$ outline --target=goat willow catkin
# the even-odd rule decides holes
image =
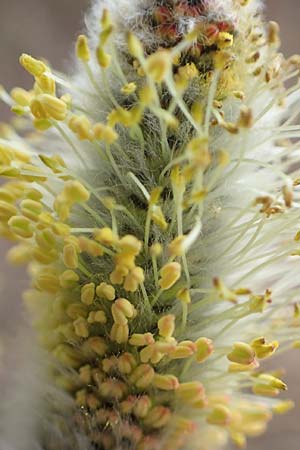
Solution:
[[[213,450],[224,446],[231,440],[242,449],[248,437],[261,434],[274,413],[284,413],[293,407],[293,401],[277,398],[287,388],[279,372],[264,371],[261,361],[285,350],[300,347],[299,269],[300,265],[300,187],[299,126],[295,123],[300,112],[298,82],[300,59],[296,55],[287,60],[279,53],[278,25],[263,22],[260,0],[102,0],[95,2],[87,18],[87,34],[77,37],[75,75],[63,75],[51,69],[49,63],[23,53],[19,62],[35,79],[30,91],[17,87],[9,93],[1,89],[1,97],[19,117],[10,125],[1,125],[0,152],[2,184],[0,191],[1,235],[17,244],[7,253],[10,262],[28,264],[32,286],[23,295],[39,343],[44,368],[31,371],[39,388],[38,400],[23,407],[23,414],[31,418],[31,443],[21,437],[11,445],[14,434],[26,435],[26,420],[14,427],[14,413],[4,424],[5,448],[12,450],[181,450]],[[24,359],[33,357],[29,348]]]

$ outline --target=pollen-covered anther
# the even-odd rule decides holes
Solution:
[[[186,236],[182,235],[178,236],[168,245],[168,250],[171,257],[176,257],[184,255],[185,251],[185,245]]]
[[[141,362],[145,363],[150,361],[153,364],[158,364],[166,354],[170,356],[173,351],[175,350],[176,346],[176,340],[174,343],[171,339],[170,342],[160,341],[156,341],[156,342],[144,348],[140,351],[140,356]]]
[[[157,406],[150,410],[150,411],[144,420],[145,425],[154,428],[161,428],[167,424],[170,420],[172,416],[171,410],[169,408],[162,406]]]
[[[295,407],[295,403],[294,402],[290,400],[286,400],[278,403],[273,406],[272,411],[277,414],[285,414],[291,410]]]
[[[8,202],[1,200],[0,201],[0,219],[1,221],[5,221],[9,220],[12,216],[16,216],[16,215],[18,211],[15,205],[12,204]]]
[[[124,285],[124,289],[129,292],[136,292],[136,291],[141,283],[143,283],[145,279],[143,268],[135,266],[129,273],[126,277],[125,280]]]
[[[190,81],[191,81],[199,75],[199,72],[197,68],[194,63],[189,63],[184,66],[179,66],[178,71],[174,76],[175,85],[178,92],[183,92],[188,88]]]
[[[27,263],[30,261],[32,255],[31,246],[24,245],[20,244],[11,248],[8,252],[6,256],[7,259],[11,264],[18,265],[22,264]]]
[[[27,239],[32,237],[34,232],[34,229],[32,223],[29,219],[25,217],[20,215],[21,216],[12,216],[8,221],[8,225],[11,230],[12,231],[19,237]]]
[[[92,130],[92,125],[90,121],[87,116],[83,115],[78,116],[74,115],[69,119],[69,120],[68,124],[70,129],[78,136],[79,140],[92,140],[94,136]]]
[[[113,232],[111,228],[105,227],[100,229],[95,229],[93,232],[94,239],[99,242],[103,245],[105,246],[109,246],[113,245],[116,241],[117,239]]]
[[[189,159],[192,164],[201,169],[205,169],[211,162],[211,158],[208,147],[208,141],[206,137],[198,137],[192,139],[188,144],[186,148],[186,152]]]
[[[252,347],[248,344],[243,342],[237,342],[233,345],[233,349],[232,352],[227,355],[227,358],[232,362],[240,364],[245,365],[251,364],[254,361],[255,357],[255,352]]]
[[[272,45],[279,47],[280,43],[279,30],[280,32],[279,26],[276,22],[272,21],[269,22],[267,38],[269,44]]]
[[[112,58],[105,50],[103,46],[104,45],[99,45],[96,50],[96,55],[99,66],[104,69],[108,68],[110,66]]]
[[[172,57],[169,51],[165,50],[159,50],[154,53],[147,58],[145,66],[145,70],[146,74],[152,78],[155,82],[160,83],[165,79],[170,72],[172,65]]]
[[[54,202],[54,209],[57,213],[61,221],[65,221],[69,217],[70,211],[73,205],[77,203],[82,203],[88,201],[90,197],[90,193],[79,181],[75,180],[71,180],[66,182],[62,192],[57,196]]]
[[[86,318],[88,314],[88,311],[86,306],[80,303],[73,303],[67,306],[66,312],[69,317],[74,320],[79,318],[80,317]]]
[[[149,333],[139,334],[138,333],[132,334],[132,335],[129,340],[129,344],[136,347],[145,346],[149,345],[154,344],[155,340],[154,339],[153,334],[148,332]]]
[[[78,266],[78,257],[77,253],[76,248],[75,246],[71,244],[68,244],[64,246],[63,251],[63,261],[66,267],[70,269],[76,269]]]
[[[239,128],[238,124],[221,120],[222,121],[218,121],[218,124],[227,131],[231,134],[238,134],[239,132]]]
[[[123,284],[124,278],[128,275],[129,271],[129,270],[126,266],[122,265],[116,265],[115,269],[114,270],[110,275],[110,280],[112,284],[120,285]],[[131,265],[134,266],[134,263]]]
[[[107,322],[107,318],[105,312],[101,310],[96,310],[98,311],[92,311],[90,312],[87,320],[89,324],[95,323],[99,323],[104,324]]]
[[[198,381],[193,381],[191,382],[181,383],[176,392],[178,399],[194,407],[199,408],[205,407],[207,402],[206,400],[205,391],[204,387],[202,383]]]
[[[218,153],[218,164],[223,168],[224,168],[229,165],[230,161],[230,154],[226,150],[221,149]]]
[[[115,379],[109,378],[111,379],[104,380],[99,387],[99,391],[101,395],[105,398],[109,398],[113,399],[118,400],[122,399],[126,394],[127,392],[127,388],[126,384],[121,381]]]
[[[119,246],[120,250],[126,253],[132,254],[135,256],[139,254],[142,248],[142,243],[135,236],[131,235],[126,235],[120,239],[118,243],[118,248]]]
[[[84,252],[95,258],[98,257],[102,256],[104,253],[103,247],[97,242],[91,239],[89,239],[84,236],[79,236],[78,241],[79,247],[81,252]]]
[[[232,303],[237,303],[238,298],[234,291],[233,291],[226,286],[223,281],[216,277],[213,280],[213,284],[219,296],[222,300],[226,300],[231,302]]]
[[[56,84],[54,79],[52,75],[48,72],[49,73],[44,73],[36,78],[36,83],[38,87],[43,93],[48,94],[55,96],[56,90]]]
[[[179,343],[175,349],[169,355],[171,359],[182,359],[187,358],[193,355],[196,351],[197,347],[195,343],[191,341],[186,340]]]
[[[31,101],[30,106],[31,111],[34,116],[38,119],[53,119],[58,121],[62,121],[66,118],[67,112],[67,107],[65,103],[61,100],[54,96],[45,93],[39,95]]]
[[[164,338],[168,339],[172,337],[175,330],[175,316],[171,314],[163,316],[159,319],[157,325],[158,325],[159,335]]]
[[[179,382],[177,377],[173,375],[169,374],[155,374],[153,380],[153,385],[159,389],[167,391],[177,390],[179,386]]]
[[[162,290],[166,290],[170,288],[180,279],[181,275],[181,265],[177,262],[171,262],[173,263],[168,263],[164,265],[160,271],[161,279],[160,277],[159,284]]]
[[[118,134],[111,126],[100,123],[96,123],[93,127],[93,132],[95,139],[103,141],[107,144],[111,145],[112,144],[119,138]]]
[[[108,347],[106,342],[104,338],[96,336],[92,337],[91,337],[83,344],[82,351],[93,352],[100,356],[103,356],[106,352]]]
[[[81,302],[87,305],[91,305],[94,301],[95,295],[95,284],[92,282],[82,286],[81,291]]]
[[[25,91],[27,90],[20,88],[16,87],[11,90],[10,94],[13,100],[19,105],[23,107],[28,107],[33,98],[33,94],[31,92]]]
[[[140,104],[137,104],[130,109],[126,109],[122,107],[118,107],[110,112],[107,118],[108,126],[113,127],[118,124],[120,124],[128,128],[132,127],[140,122],[142,117],[144,107]]]
[[[111,329],[110,336],[111,340],[116,342],[119,344],[123,344],[127,342],[128,340],[129,332],[129,328],[127,323],[123,325],[119,325],[121,324],[114,323]]]
[[[267,358],[273,355],[277,349],[278,349],[279,345],[278,341],[274,341],[270,343],[267,343],[264,337],[263,337],[255,339],[251,343],[251,345],[255,352],[257,358],[262,359]]]
[[[127,352],[125,352],[118,358],[117,359],[117,366],[120,373],[124,374],[129,375],[137,365],[137,362],[135,358],[131,353]]]
[[[253,114],[251,109],[245,106],[242,106],[240,110],[240,115],[237,124],[238,127],[246,128],[250,128],[252,127],[254,123]]]
[[[79,35],[77,39],[76,46],[76,54],[79,60],[80,59],[81,61],[88,62],[90,59],[90,51],[87,37],[84,35]]]
[[[272,303],[272,299],[271,297],[272,293],[271,291],[267,289],[264,295],[251,295],[250,297],[249,306],[249,310],[253,313],[263,313],[267,305]]]
[[[252,390],[254,394],[264,396],[271,397],[275,397],[279,395],[280,391],[285,390],[287,390],[287,385],[281,380],[271,375],[267,374],[262,374],[257,377],[257,378],[253,386]]]
[[[135,58],[136,58],[139,60],[143,58],[144,56],[144,51],[143,46],[139,39],[132,33],[128,33],[127,38],[128,49],[130,54]]]
[[[224,405],[220,404],[221,405],[216,405],[212,410],[207,417],[207,421],[209,424],[221,426],[229,426],[232,420],[232,414],[228,407]]]
[[[83,366],[79,369],[79,378],[82,383],[86,384],[90,384],[92,379],[92,372],[91,367],[88,363],[87,365]]]
[[[233,362],[229,364],[228,368],[228,372],[230,373],[247,372],[252,372],[257,369],[258,369],[260,365],[258,361],[259,360],[254,359],[254,360],[252,363],[248,364],[241,364]]]
[[[187,288],[181,288],[176,294],[176,298],[182,302],[183,303],[187,304],[187,305],[191,303],[191,299],[190,290]]]
[[[150,254],[151,256],[156,258],[160,256],[162,253],[163,249],[161,244],[159,243],[155,243],[151,245],[150,250]]]
[[[142,395],[135,400],[133,408],[133,412],[136,417],[141,419],[146,417],[152,405],[152,402],[149,396],[145,395]]]
[[[196,347],[197,347],[196,354],[196,361],[200,363],[204,362],[213,352],[214,348],[212,340],[205,337],[200,337],[202,338],[197,339],[195,343]]]
[[[233,45],[233,36],[231,33],[225,32],[221,32],[218,34],[217,41],[217,47],[222,50],[223,49],[230,47]]]
[[[155,374],[155,372],[153,368],[148,364],[142,364],[137,367],[136,367],[132,373],[129,378],[129,381],[134,384],[137,388],[142,389],[144,389],[148,387],[152,384]]]
[[[101,365],[102,369],[105,373],[109,373],[115,371],[117,368],[117,364],[118,358],[114,355],[111,356],[111,357],[103,359]]]
[[[115,290],[113,286],[104,282],[100,283],[96,288],[96,292],[97,296],[101,298],[105,298],[106,300],[113,301],[115,298]]]
[[[125,84],[121,89],[121,92],[124,94],[128,95],[132,94],[136,91],[137,87],[136,83],[133,82]]]
[[[41,203],[34,200],[28,199],[24,200],[20,203],[20,205],[21,211],[24,216],[31,220],[35,222],[38,221],[38,217],[41,213],[43,209],[43,207]]]
[[[127,398],[120,403],[120,411],[124,414],[131,414],[136,403],[137,399],[135,396],[131,395],[130,394]]]
[[[150,107],[155,101],[156,97],[156,93],[155,89],[152,85],[148,84],[145,84],[144,86],[139,89],[138,93],[139,99],[142,105]]]
[[[80,317],[73,322],[76,335],[83,338],[87,338],[89,335],[89,330],[87,321],[82,317]]]
[[[123,298],[118,298],[114,303],[111,308],[112,315],[115,323],[121,325],[125,325],[128,323],[128,319],[132,319],[132,318],[136,317],[137,313],[136,309],[134,307],[128,300]]]
[[[22,54],[20,57],[19,61],[20,63],[24,68],[28,72],[32,75],[36,77],[40,76],[45,72],[47,71],[47,66],[41,61],[34,58],[27,54]]]
[[[291,208],[292,207],[293,199],[294,195],[292,190],[289,186],[285,185],[282,189],[283,196],[285,204],[285,205],[287,208]]]
[[[220,50],[215,52],[213,57],[215,69],[220,71],[224,70],[229,67],[232,62],[235,58],[235,56],[231,51],[224,49],[220,49]]]
[[[40,270],[36,276],[34,281],[34,285],[38,290],[45,291],[51,293],[55,293],[60,289],[58,272],[55,269],[49,268],[46,269]]]

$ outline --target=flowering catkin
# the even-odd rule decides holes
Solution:
[[[79,35],[76,44],[76,73],[72,76],[54,72],[48,63],[23,53],[19,62],[35,79],[31,91],[16,87],[9,94],[1,87],[0,96],[19,117],[11,125],[0,125],[0,171],[4,180],[0,190],[1,235],[17,244],[7,253],[10,262],[29,265],[31,288],[24,293],[24,300],[38,343],[31,366],[38,401],[27,401],[25,413],[34,418],[30,423],[31,440],[13,440],[12,424],[2,431],[5,448],[12,450],[211,450],[223,447],[231,440],[242,449],[248,437],[261,434],[274,413],[284,413],[293,407],[293,402],[277,398],[287,387],[277,372],[265,372],[260,362],[283,350],[300,347],[298,289],[300,238],[298,127],[295,123],[300,112],[298,84],[289,82],[299,77],[300,57],[294,56],[287,60],[279,53],[278,25],[262,21],[260,0],[101,0],[94,3],[86,21],[87,35]],[[19,427],[30,427],[25,420]]]

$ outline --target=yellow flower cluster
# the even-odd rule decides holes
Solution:
[[[95,122],[95,114],[80,110],[70,93],[56,94],[61,80],[44,62],[24,54],[19,62],[34,78],[33,90],[16,88],[2,98],[8,98],[14,112],[32,122],[38,139],[45,143],[50,130],[61,145],[71,150],[71,157],[37,152],[32,138],[15,137],[18,131],[8,127],[0,128],[0,174],[7,180],[0,187],[0,231],[2,236],[17,243],[7,254],[11,262],[29,264],[33,284],[24,296],[41,344],[57,362],[51,373],[56,385],[68,392],[74,401],[72,416],[74,427],[99,449],[112,450],[118,445],[139,450],[173,450],[185,448],[210,450],[222,443],[223,436],[230,436],[238,447],[243,448],[247,437],[262,433],[274,412],[281,414],[292,408],[291,401],[263,403],[262,397],[275,397],[287,387],[278,375],[259,371],[259,360],[272,356],[280,346],[271,329],[281,330],[288,325],[299,327],[299,308],[295,307],[293,317],[281,322],[276,316],[266,325],[241,333],[241,341],[230,329],[255,314],[263,314],[272,302],[270,289],[255,295],[256,285],[244,286],[245,275],[232,284],[213,274],[206,284],[202,275],[209,263],[209,250],[201,245],[205,213],[216,216],[224,193],[215,194],[222,180],[236,171],[241,164],[263,167],[269,165],[244,156],[232,157],[229,141],[234,138],[233,148],[240,147],[257,120],[241,87],[241,80],[233,74],[232,64],[239,50],[234,31],[208,30],[218,33],[210,47],[215,65],[206,73],[186,56],[199,47],[198,27],[175,44],[149,54],[135,34],[128,33],[126,62],[130,67],[132,79],[127,79],[119,62],[113,39],[115,26],[106,9],[102,16],[98,47],[92,50],[85,34],[78,37],[75,53],[91,85],[104,103],[109,105],[105,120]],[[278,170],[284,182],[276,196],[258,195],[231,219],[220,235],[214,230],[208,241],[210,246],[233,237],[228,246],[218,248],[219,259],[225,255],[257,226],[257,231],[232,259],[237,271],[252,248],[261,243],[259,232],[267,220],[275,220],[276,234],[280,232],[276,220],[284,211],[294,224],[293,204],[297,183]],[[267,84],[283,98],[281,72],[274,62],[278,40],[275,25],[271,24],[267,34],[253,27],[248,36],[249,47],[243,56],[244,77],[260,89]],[[95,170],[89,162],[88,149],[94,150],[108,172],[107,183],[115,196],[103,195],[93,181]],[[111,89],[108,78],[112,66],[121,80],[117,93]],[[298,235],[292,234],[292,244],[282,254],[287,257],[297,256]],[[94,57],[106,89],[102,92],[91,65]],[[265,68],[260,63],[261,53],[256,47],[267,49],[271,56]],[[295,72],[296,58],[284,65],[286,79]],[[155,16],[165,34],[164,10],[160,7]],[[232,116],[224,102],[230,98],[238,112]],[[139,142],[133,151],[140,152],[135,162],[132,149],[126,153],[132,142]],[[77,161],[84,169],[73,170],[69,159]],[[190,101],[189,93],[196,85],[198,94]],[[221,137],[216,149],[211,135]],[[239,8],[247,7],[248,1],[240,1]],[[194,9],[186,9],[183,15],[195,13]],[[153,152],[153,145],[160,147],[156,156]],[[150,134],[158,128],[158,138]],[[270,253],[271,262],[279,257]],[[254,395],[244,394],[249,387]]]

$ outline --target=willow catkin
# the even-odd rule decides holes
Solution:
[[[25,263],[30,267],[31,287],[23,295],[42,354],[47,373],[44,390],[39,387],[40,411],[32,428],[37,449],[210,450],[225,446],[230,439],[242,449],[248,436],[261,434],[274,413],[283,413],[293,407],[293,402],[276,398],[288,387],[276,372],[266,372],[259,364],[279,351],[299,347],[298,273],[299,269],[299,126],[295,124],[299,111],[298,84],[285,86],[299,75],[299,57],[285,60],[279,52],[278,25],[262,21],[261,2],[253,0],[120,0],[116,2],[106,0],[95,2],[87,19],[87,34],[77,37],[75,75],[57,74],[48,64],[23,53],[19,62],[35,79],[30,92],[18,87],[9,92],[1,91],[1,96],[20,117],[12,126],[2,125],[0,144],[1,174],[5,179],[0,191],[1,235],[17,243],[7,254],[12,263]],[[11,450],[30,449],[22,443]],[[11,445],[9,433],[5,445]]]

